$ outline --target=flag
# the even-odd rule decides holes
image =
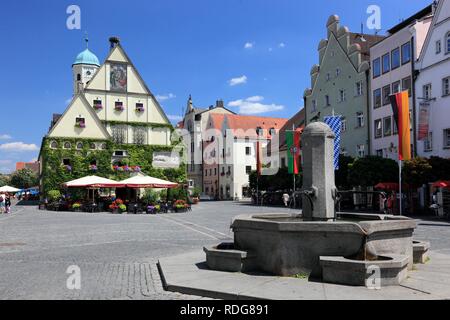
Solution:
[[[427,139],[429,135],[429,108],[430,104],[427,102],[422,102],[424,103],[420,103],[419,111],[418,140],[422,141]]]
[[[335,170],[338,170],[339,168],[340,147],[341,143],[342,120],[342,116],[329,116],[324,118],[324,122],[331,128],[335,135],[334,150],[334,166]]]
[[[262,153],[261,144],[259,140],[259,138],[257,142],[256,143],[257,164],[257,175],[260,176],[261,176],[262,172]]]
[[[396,122],[398,130],[399,141],[399,145],[398,149],[399,153],[399,161],[407,160],[411,160],[411,126],[410,119],[409,98],[408,91],[404,91],[390,96],[394,117],[394,121]]]
[[[300,143],[301,139],[302,129],[298,129],[294,131],[286,131],[286,140],[288,148],[288,169],[290,174],[298,175],[300,171]]]

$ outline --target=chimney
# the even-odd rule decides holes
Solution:
[[[224,108],[224,102],[223,100],[220,100],[216,101],[216,108]]]
[[[120,43],[120,38],[118,37],[111,37],[109,38],[110,46],[111,50],[118,46]]]

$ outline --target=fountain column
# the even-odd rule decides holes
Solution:
[[[329,126],[321,122],[315,122],[308,125],[305,129],[302,135],[303,180],[303,189],[310,195],[302,194],[303,206],[303,216],[306,221],[330,221],[335,219],[335,201],[336,193],[334,163],[334,141],[335,135]]]

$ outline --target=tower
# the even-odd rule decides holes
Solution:
[[[86,44],[86,49],[77,56],[75,61],[72,66],[73,76],[74,90],[74,94],[76,94],[83,90],[86,85],[92,78],[100,66],[99,60],[96,55],[89,50],[89,40],[86,36],[85,40]]]

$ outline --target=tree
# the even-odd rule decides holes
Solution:
[[[12,186],[17,188],[26,189],[37,186],[39,184],[38,177],[34,172],[29,169],[22,169],[12,174],[10,182]]]
[[[364,158],[356,159],[353,163],[349,165],[348,180],[350,186],[360,186],[367,187],[374,186],[381,182],[394,182],[398,181],[398,165],[396,161],[374,156],[369,156]]]
[[[252,171],[249,177],[250,184],[250,188],[254,190],[258,189],[262,191],[275,191],[293,189],[293,175],[288,173],[288,168],[280,168],[276,175],[268,176],[263,175],[259,177],[259,184],[256,171]],[[299,189],[302,187],[302,173],[296,176],[296,188]]]
[[[418,157],[420,158],[416,158],[404,162],[403,171],[402,170],[403,181],[411,186],[418,187],[431,181],[432,179],[432,167],[427,159],[422,158]]]
[[[340,155],[339,164],[339,168],[335,173],[335,177],[337,189],[346,190],[351,188],[350,184],[348,180],[349,170],[350,165],[355,161],[355,159],[349,156]]]
[[[450,159],[446,159],[438,157],[431,157],[428,161],[432,168],[431,176],[431,180],[427,182],[435,182],[441,180],[447,181],[450,180]]]
[[[8,176],[0,174],[0,187],[2,187],[9,184],[10,183],[9,179],[10,180]]]

